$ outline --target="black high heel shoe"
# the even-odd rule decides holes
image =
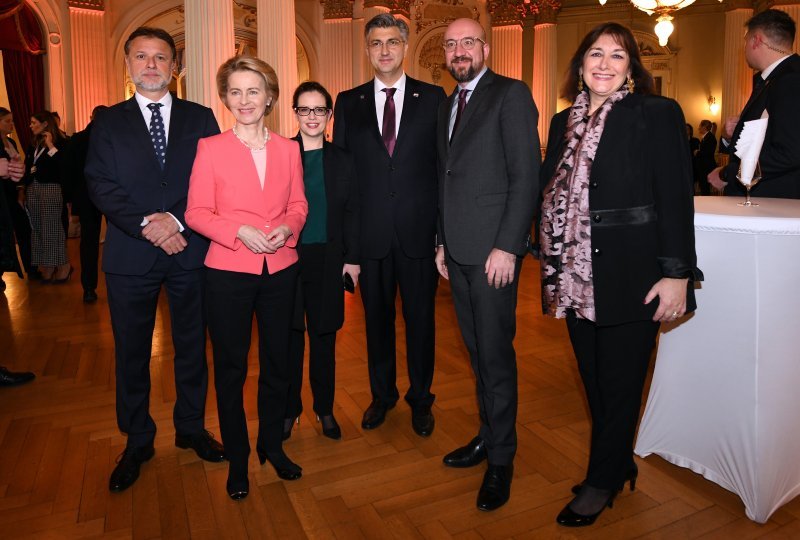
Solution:
[[[570,506],[578,497],[566,505],[556,518],[557,524],[568,527],[583,527],[592,525],[603,511],[607,508],[613,508],[613,502],[619,491],[608,491],[608,498],[598,511],[592,514],[586,515],[575,512]]]
[[[341,437],[341,429],[332,413],[331,415],[316,416],[317,422],[320,422],[322,426],[322,432],[324,436],[338,441]]]
[[[634,491],[638,475],[638,468],[635,462],[623,481],[622,485],[619,489],[620,493],[623,490],[626,482],[629,482],[630,487],[630,491]],[[572,493],[577,495],[584,483],[574,485],[571,489]]]
[[[226,484],[227,493],[232,500],[237,501],[246,498],[249,493],[249,481],[247,473],[247,466],[245,461],[244,466],[237,466],[232,463],[229,467],[229,472]]]
[[[299,425],[300,416],[295,417],[297,418],[284,418],[283,435],[283,441],[288,440],[291,436],[293,427],[295,424]]]
[[[273,452],[268,452],[260,448],[256,448],[259,461],[261,465],[268,461],[275,471],[279,478],[290,481],[299,479],[302,475],[302,468],[290,460],[282,450]]]

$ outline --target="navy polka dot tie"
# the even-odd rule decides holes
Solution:
[[[167,143],[164,124],[160,109],[164,105],[159,103],[151,103],[146,106],[152,111],[149,129],[150,134],[155,153],[160,165],[163,171],[165,165],[166,151],[166,147]]]

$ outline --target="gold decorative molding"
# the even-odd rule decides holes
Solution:
[[[730,11],[738,9],[754,9],[754,2],[751,0],[725,0],[725,10]]]
[[[538,7],[536,3],[523,0],[489,0],[487,3],[487,8],[491,17],[491,26],[494,27],[516,25],[522,26],[523,20],[527,17],[538,13]]]
[[[392,15],[399,15],[404,17],[410,19],[411,0],[364,0],[364,8],[375,7],[382,7],[387,8]]]
[[[413,19],[416,23],[416,32],[419,33],[430,27],[434,27],[448,24],[454,20],[460,18],[471,18],[476,21],[480,22],[480,14],[475,6],[468,7],[464,5],[464,0],[415,0],[412,7],[413,14]]]
[[[352,18],[353,14],[353,8],[354,0],[320,0],[323,7],[323,19],[326,20],[337,19]]]
[[[535,3],[536,9],[535,24],[556,24],[558,15],[562,7],[562,2],[559,0],[537,0]]]
[[[104,11],[105,9],[104,4],[104,0],[68,0],[68,5],[70,8],[89,9],[89,10]]]

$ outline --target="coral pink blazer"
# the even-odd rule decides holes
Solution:
[[[266,145],[266,171],[263,191],[250,150],[239,141],[231,129],[217,135],[199,140],[197,152],[191,175],[185,219],[190,228],[212,240],[204,264],[210,268],[255,274],[262,274],[265,258],[269,274],[286,268],[299,259],[295,247],[309,209],[304,193],[302,163],[298,143],[272,133]],[[282,248],[273,254],[255,254],[236,237],[239,229],[244,223],[268,232],[285,223],[293,233]]]

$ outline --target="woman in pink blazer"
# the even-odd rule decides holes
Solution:
[[[229,463],[227,490],[233,500],[245,498],[249,491],[247,465],[250,449],[243,403],[243,387],[247,373],[247,358],[250,346],[252,318],[255,311],[259,338],[259,373],[257,406],[259,425],[256,450],[261,464],[268,460],[280,478],[292,481],[301,477],[301,468],[288,458],[282,448],[282,428],[288,388],[288,350],[298,258],[295,247],[307,214],[301,157],[297,143],[269,132],[262,121],[277,99],[279,90],[276,74],[271,67],[259,59],[243,56],[229,59],[219,69],[217,77],[218,94],[237,120],[234,128],[215,136],[200,140],[192,173],[185,217],[189,227],[212,240],[206,259],[206,310],[214,357],[215,382],[221,434]]]

